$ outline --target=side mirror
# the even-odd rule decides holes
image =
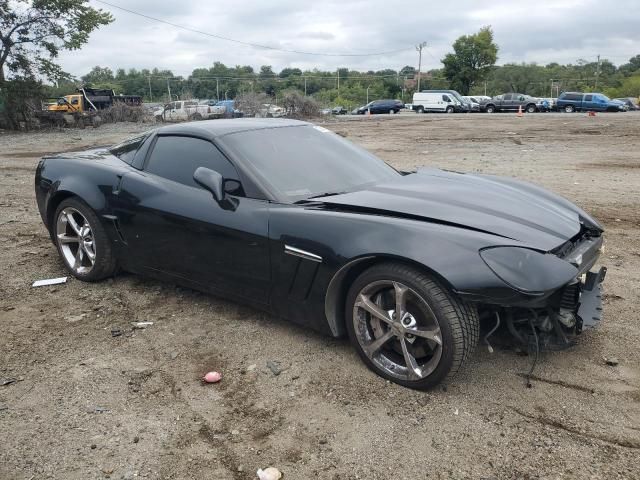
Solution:
[[[198,167],[193,174],[194,181],[211,192],[217,202],[221,202],[224,196],[223,179],[222,175],[220,173],[204,167]]]

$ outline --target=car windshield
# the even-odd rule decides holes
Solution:
[[[304,126],[272,128],[240,132],[224,136],[219,140],[232,151],[236,153],[273,192],[284,201],[291,203],[326,194],[333,194],[356,190],[364,186],[397,178],[401,174],[372,154],[322,127],[309,125]]]

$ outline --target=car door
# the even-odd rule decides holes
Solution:
[[[127,246],[127,256],[134,270],[174,278],[176,282],[262,304],[267,304],[270,284],[270,267],[268,241],[268,225],[269,205],[267,201],[245,197],[236,169],[212,142],[202,138],[172,135],[158,135],[150,147],[143,170],[124,174],[119,187],[114,207],[123,239]],[[199,166],[218,171],[224,178],[235,208],[230,208],[217,202],[210,192],[195,183],[193,173]]]
[[[502,100],[499,105],[498,108],[503,111],[513,109],[513,94],[507,94],[503,95]]]
[[[442,94],[439,103],[442,111],[446,111],[447,107],[451,104],[451,98],[446,94]]]
[[[598,97],[591,94],[585,94],[583,100],[583,108],[587,110],[599,110],[600,108],[597,102],[595,97]]]

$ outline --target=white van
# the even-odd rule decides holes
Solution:
[[[470,105],[466,103],[458,93],[452,90],[427,90],[419,92],[413,94],[412,109],[418,113],[433,112],[447,113],[462,112],[468,112],[470,109]]]

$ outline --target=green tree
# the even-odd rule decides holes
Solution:
[[[87,42],[91,32],[101,26],[109,24],[113,19],[109,13],[92,7],[84,0],[0,0],[0,85],[5,79],[5,67],[9,73],[32,77],[38,74],[54,79],[61,74],[61,68],[53,62],[61,50],[73,50],[78,49]]]
[[[113,19],[109,13],[93,8],[84,0],[0,0],[0,91],[3,96],[8,95],[7,78],[33,80],[42,75],[53,80],[66,76],[55,60],[61,50],[73,50],[78,49],[87,42],[91,32],[103,25],[109,24]],[[10,127],[16,127],[16,111],[7,107],[5,114]],[[14,97],[8,106],[16,104]]]
[[[459,37],[453,44],[454,53],[447,54],[442,61],[444,65],[444,75],[449,81],[452,87],[464,95],[468,95],[472,87],[480,81],[484,80],[497,60],[498,47],[493,40],[493,33],[491,27],[487,26],[482,28],[478,33]]]
[[[113,72],[109,67],[94,66],[90,72],[82,77],[83,81],[89,84],[96,84],[108,82],[112,82],[115,78]],[[121,68],[118,72],[120,74]]]

